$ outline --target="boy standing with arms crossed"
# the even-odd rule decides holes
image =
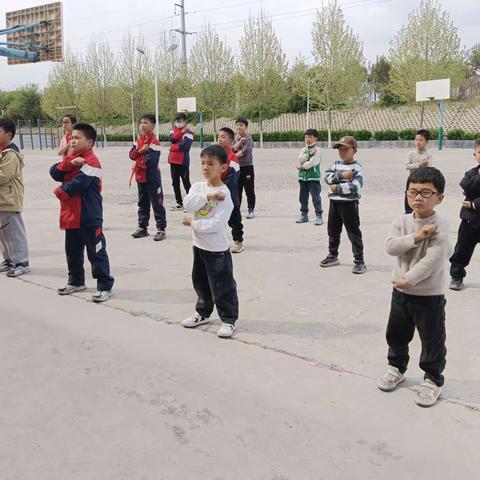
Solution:
[[[466,172],[460,184],[464,191],[465,199],[463,202],[460,214],[461,221],[458,233],[458,237],[454,252],[450,259],[451,265],[450,271],[451,279],[449,287],[452,290],[461,290],[463,287],[463,280],[466,275],[465,267],[469,265],[472,255],[477,244],[480,243],[480,139],[476,139],[475,144],[474,157],[478,163],[475,167]]]
[[[169,153],[168,162],[170,164],[172,183],[177,204],[169,209],[172,211],[183,211],[183,202],[180,184],[180,179],[187,194],[191,185],[189,175],[190,156],[189,155],[190,149],[194,139],[193,133],[189,128],[187,124],[187,117],[185,113],[178,113],[175,119],[174,127],[169,136],[169,140],[171,144]]]
[[[231,253],[240,253],[244,250],[243,237],[243,228],[242,217],[240,209],[239,198],[238,185],[240,173],[238,159],[232,148],[234,137],[234,132],[228,127],[220,128],[217,138],[217,143],[227,151],[227,169],[222,175],[222,181],[229,189],[234,207],[230,218],[228,222],[232,233],[233,243],[230,249]]]
[[[156,122],[154,114],[145,114],[140,118],[139,128],[142,134],[130,151],[130,159],[135,162],[132,171],[130,182],[134,174],[138,189],[138,229],[132,233],[132,238],[141,238],[149,235],[147,228],[149,223],[150,215],[150,206],[153,210],[157,229],[157,232],[153,238],[154,241],[163,241],[166,237],[166,213],[163,204],[163,193],[160,169],[159,167],[160,151],[160,143],[154,132]]]
[[[413,170],[408,178],[406,193],[413,214],[402,215],[393,222],[390,233],[386,241],[386,250],[388,254],[397,257],[393,273],[393,289],[390,314],[386,332],[388,347],[388,366],[386,374],[379,381],[378,388],[384,391],[392,391],[405,379],[404,375],[409,361],[409,344],[417,328],[422,346],[420,361],[420,367],[425,373],[423,382],[415,401],[419,406],[429,407],[435,404],[441,393],[441,388],[444,382],[443,372],[446,363],[445,330],[445,293],[447,282],[447,262],[450,251],[448,223],[433,210],[442,202],[444,197],[445,178],[440,171],[432,167],[426,167]]]
[[[240,168],[240,174],[238,184],[239,205],[241,208],[243,189],[247,197],[248,212],[245,218],[250,219],[255,218],[255,205],[256,201],[254,181],[255,181],[255,175],[253,161],[253,155],[252,151],[254,145],[252,137],[248,133],[248,119],[240,117],[235,120],[235,127],[237,135],[235,139],[235,143],[232,148],[237,155]]]
[[[23,176],[22,172],[24,164],[23,157],[18,148],[12,141],[16,132],[15,122],[5,118],[0,118],[0,250],[4,260],[0,265],[0,272],[7,272],[7,277],[17,277],[30,271],[28,253],[28,246],[25,228],[22,216],[24,191]]]
[[[300,188],[299,199],[301,206],[300,210],[301,214],[295,223],[305,223],[309,221],[308,216],[309,207],[308,209],[309,195],[311,195],[315,210],[316,216],[315,225],[323,225],[323,220],[322,216],[323,212],[321,198],[320,194],[321,190],[320,179],[320,164],[321,160],[319,148],[316,143],[318,139],[318,131],[314,129],[307,129],[304,136],[306,146],[300,151],[299,158],[299,164],[297,165],[299,185]]]
[[[223,323],[217,333],[220,338],[227,338],[232,336],[235,330],[235,323],[238,318],[238,300],[236,284],[233,275],[233,266],[226,229],[233,207],[229,189],[222,183],[221,176],[227,169],[227,155],[225,149],[219,145],[212,145],[205,148],[201,153],[202,173],[206,181],[194,183],[184,199],[184,206],[189,213],[194,214],[194,219],[184,217],[183,224],[192,228],[193,240],[193,261],[192,282],[198,297],[195,314],[181,322],[185,328],[192,328],[209,322],[215,305]]]
[[[357,152],[357,143],[355,138],[351,136],[344,136],[333,147],[338,150],[340,158],[325,172],[324,179],[330,190],[328,194],[330,200],[328,220],[329,253],[325,259],[320,262],[320,267],[331,267],[339,264],[338,253],[342,229],[344,225],[351,243],[354,257],[354,265],[352,272],[356,274],[362,274],[366,272],[366,266],[364,260],[363,242],[360,227],[359,209],[360,189],[363,185],[363,170],[361,165],[353,158]]]
[[[85,290],[84,254],[85,248],[92,267],[92,275],[97,281],[97,291],[92,297],[93,302],[98,303],[108,301],[115,280],[110,274],[109,260],[106,249],[106,241],[103,231],[103,218],[101,172],[100,162],[92,150],[96,140],[96,131],[90,124],[78,123],[73,128],[70,144],[72,152],[63,157],[62,161],[53,165],[50,170],[51,177],[56,181],[61,182],[61,186],[57,187],[54,193],[60,201],[61,208],[60,215],[60,228],[65,231],[65,246],[68,268],[68,281],[66,286],[57,290],[59,295],[68,295]]]
[[[431,136],[429,131],[425,129],[421,129],[416,132],[415,141],[415,145],[416,149],[408,153],[408,158],[406,164],[406,169],[410,172],[420,167],[432,166],[432,157],[431,153],[428,149],[428,146]],[[405,196],[404,202],[405,212],[407,214],[413,212],[409,205],[408,198]]]

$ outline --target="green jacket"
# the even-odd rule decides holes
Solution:
[[[23,159],[23,155],[19,153],[18,149],[14,144],[10,144],[2,151],[0,151],[0,211],[22,212],[23,208],[23,204],[24,188],[22,172],[24,164]]]
[[[320,169],[320,164],[321,160],[319,148],[316,144],[312,146],[308,146],[304,148],[300,151],[299,158],[299,166],[298,177],[299,181],[320,181],[321,176]]]

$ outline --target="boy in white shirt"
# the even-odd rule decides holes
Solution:
[[[227,338],[232,336],[235,330],[235,323],[238,318],[238,300],[236,284],[233,274],[233,268],[227,233],[228,221],[233,210],[233,204],[228,187],[222,183],[221,176],[227,169],[227,154],[224,148],[219,145],[211,145],[202,150],[201,155],[202,173],[206,181],[193,183],[189,192],[184,198],[183,205],[187,212],[194,214],[194,218],[184,218],[183,224],[192,228],[193,238],[193,251],[194,255],[192,277],[193,285],[198,297],[195,314],[181,322],[184,327],[191,328],[210,322],[210,317],[215,306],[223,324],[216,334],[222,338]]]

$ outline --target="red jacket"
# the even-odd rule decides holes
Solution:
[[[135,145],[130,151],[129,156],[135,163],[132,168],[132,172],[129,184],[130,183],[134,174],[137,183],[158,183],[160,180],[160,176],[158,172],[158,167],[160,152],[160,143],[157,137],[153,133],[148,136],[144,134],[139,137]],[[151,148],[145,153],[141,154],[139,151],[144,145],[147,145]]]
[[[189,131],[183,132],[183,129],[175,127],[170,133],[169,138],[170,143],[171,141],[170,151],[168,161],[171,164],[175,164],[180,165],[189,166],[190,162],[189,152],[194,138],[193,134]]]
[[[101,165],[94,152],[90,150],[81,154],[68,153],[62,161],[53,165],[50,170],[50,174],[54,180],[62,182],[61,186],[57,187],[54,192],[60,202],[60,229],[76,229],[84,227],[100,227],[103,222],[103,213],[101,191],[102,187],[101,180]],[[82,167],[72,165],[72,159],[80,157],[86,161]]]

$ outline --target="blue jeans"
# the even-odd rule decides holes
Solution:
[[[321,193],[321,186],[319,181],[304,181],[300,180],[299,183],[300,190],[299,195],[299,199],[301,206],[300,210],[302,215],[307,216],[309,210],[308,205],[309,199],[309,195],[311,195],[313,204],[315,209],[316,216],[322,216],[323,212],[320,191]]]

